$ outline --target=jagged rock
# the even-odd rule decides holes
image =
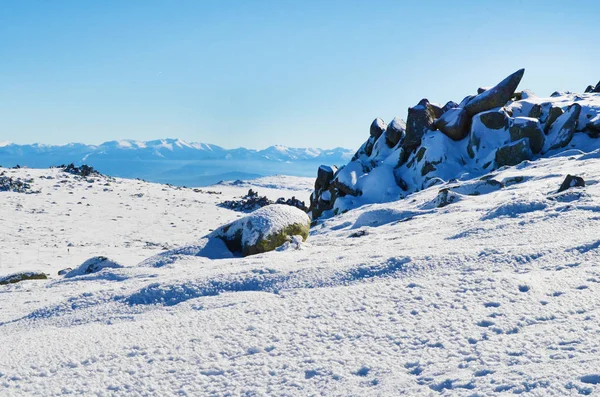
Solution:
[[[478,116],[484,126],[490,129],[495,130],[503,129],[508,128],[509,120],[509,116],[503,108],[499,110],[492,110],[480,113]]]
[[[462,139],[468,135],[471,120],[466,111],[461,108],[454,108],[448,110],[439,118],[435,121],[435,127],[452,139],[457,141]]]
[[[481,94],[486,91],[487,91],[492,88],[492,87],[487,86],[489,87],[479,87],[477,90],[477,94]]]
[[[353,156],[351,161],[354,161],[360,158],[360,157],[364,155],[368,157],[371,156],[374,145],[376,141],[377,140],[373,137],[371,135],[368,139],[359,149]]]
[[[539,153],[543,148],[545,137],[544,133],[538,120],[534,118],[524,117],[517,117],[512,119],[510,124],[509,131],[512,142],[517,141],[523,138],[528,138],[532,152],[535,154]]]
[[[558,118],[552,125],[549,130],[544,148],[544,153],[548,151],[564,147],[570,142],[577,128],[577,123],[581,110],[581,106],[575,103],[570,106],[565,113]]]
[[[386,130],[387,126],[383,119],[379,118],[377,118],[371,123],[370,128],[370,136],[377,140],[385,130]]]
[[[453,109],[458,107],[460,106],[456,103],[452,101],[448,101],[442,108],[442,114],[448,111],[448,110]]]
[[[548,116],[545,122],[544,127],[544,132],[547,134],[555,121],[562,115],[564,114],[563,108],[552,106],[549,111]]]
[[[529,112],[528,117],[539,119],[542,117],[542,106],[539,104],[535,104],[531,109]]]
[[[568,174],[565,179],[562,183],[557,192],[558,193],[569,189],[573,187],[585,187],[585,183],[584,179],[578,176],[575,176]]]
[[[592,85],[588,85],[585,90],[584,92],[587,93],[592,93],[594,91],[595,87]]]
[[[500,148],[496,151],[495,160],[498,167],[517,165],[523,161],[531,159],[533,155],[528,137],[509,144]]]
[[[64,277],[69,278],[98,272],[106,268],[122,268],[123,266],[114,261],[113,261],[106,257],[102,256],[96,256],[85,261],[78,267],[68,272]]]
[[[20,272],[22,273],[17,273],[2,277],[0,277],[0,285],[3,285],[17,283],[22,281],[31,280],[43,280],[48,278],[46,274],[41,272]]]
[[[272,251],[280,246],[293,236],[301,236],[304,241],[308,238],[311,221],[307,214],[300,210],[291,206],[274,204],[260,209],[246,216],[219,228],[207,236],[210,239],[217,238],[223,240],[231,252],[240,253],[245,256]]]
[[[469,115],[473,116],[478,113],[495,108],[503,106],[510,100],[522,78],[524,73],[524,69],[520,69],[506,78],[494,87],[478,95],[466,104],[465,109]]]
[[[436,110],[431,105],[427,99],[422,99],[417,105],[408,109],[408,115],[406,125],[406,135],[403,144],[406,157],[420,145],[423,135],[428,131],[433,129],[434,120],[436,119]]]
[[[593,138],[597,138],[600,134],[600,114],[593,117],[586,125],[587,130],[588,128],[588,135]]]
[[[592,92],[595,93],[599,93],[600,91],[600,82],[598,82],[598,83],[595,87]]]
[[[386,142],[390,148],[395,147],[402,139],[405,135],[406,129],[406,123],[401,119],[396,117],[392,121],[387,127],[385,134],[386,138]]]
[[[315,190],[318,191],[323,190],[328,188],[334,177],[334,175],[337,170],[338,169],[334,166],[321,165],[318,170],[317,174],[317,178],[315,181]]]

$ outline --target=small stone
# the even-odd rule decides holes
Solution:
[[[576,176],[568,174],[565,179],[562,183],[557,192],[558,193],[569,189],[573,187],[585,187],[585,183],[584,179],[578,176]]]

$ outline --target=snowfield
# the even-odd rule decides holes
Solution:
[[[0,286],[0,395],[267,396],[511,395],[556,396],[590,394],[600,391],[600,183],[600,149],[587,154],[575,151],[498,170],[476,180],[463,180],[426,189],[395,202],[366,205],[329,219],[317,221],[307,242],[288,243],[277,251],[241,258],[216,259],[180,254],[168,256],[167,260],[147,260],[168,249],[194,244],[211,231],[244,215],[215,205],[246,193],[250,187],[272,199],[293,196],[307,201],[314,180],[308,178],[278,177],[206,187],[198,191],[131,180],[96,177],[82,179],[54,169],[0,169],[8,176],[31,180],[36,194],[0,192],[0,276],[22,271],[44,271],[50,278]],[[65,268],[74,269],[93,256],[104,256],[124,267],[108,267],[98,272],[66,278],[56,273]],[[582,176],[587,185],[556,193],[567,174]]]

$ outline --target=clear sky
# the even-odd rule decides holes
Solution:
[[[548,95],[555,90],[581,91],[600,80],[599,22],[600,4],[597,0],[563,1],[546,0],[464,1],[345,1],[107,0],[8,0],[0,2],[0,139],[20,143],[94,143],[123,138],[146,140],[169,137],[233,147],[263,148],[275,144],[299,147],[356,147],[367,138],[370,121],[378,116],[389,122],[394,116],[406,117],[406,109],[424,97],[435,102],[458,101],[481,86],[492,85],[519,68],[527,68],[520,88],[531,88],[537,95]]]

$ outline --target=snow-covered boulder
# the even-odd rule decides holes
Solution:
[[[64,278],[69,278],[84,275],[98,272],[106,268],[122,268],[123,266],[116,262],[109,259],[109,258],[102,256],[96,256],[85,261],[81,265],[65,274]]]
[[[294,207],[276,204],[264,207],[246,216],[219,228],[207,236],[208,239],[219,239],[224,241],[230,251],[240,253],[245,256],[271,251],[282,245],[293,236],[301,236],[305,241],[308,237],[310,226],[310,219],[306,213]]]

